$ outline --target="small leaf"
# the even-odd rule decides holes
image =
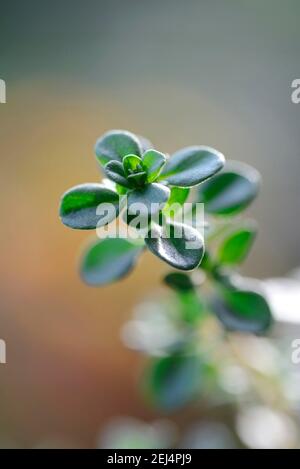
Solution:
[[[115,192],[102,184],[92,183],[88,183],[73,187],[65,193],[63,194],[60,205],[60,216],[62,221],[65,225],[74,229],[94,229],[98,226],[102,226],[101,219],[103,219],[103,224],[106,224],[113,220],[119,213],[119,195]],[[110,211],[112,216],[108,217],[104,214],[97,214],[97,208],[99,205],[104,203],[113,204],[114,210]]]
[[[242,228],[232,233],[224,240],[222,244],[219,248],[218,255],[218,261],[222,264],[232,265],[241,263],[245,259],[253,244],[256,236],[256,229],[249,227],[247,228]]]
[[[106,284],[121,279],[131,271],[135,265],[137,260],[143,249],[140,245],[134,244],[123,238],[107,238],[102,240],[98,240],[91,245],[84,254],[81,264],[81,276],[86,283],[93,286]]]
[[[202,368],[200,360],[195,356],[190,356],[176,353],[170,356],[159,358],[155,358],[151,360],[145,373],[144,380],[144,387],[149,400],[157,407],[167,411],[172,411],[186,405],[194,398],[200,389],[202,374]]]
[[[255,169],[247,165],[234,163],[230,167],[214,177],[214,178],[200,186],[199,191],[199,202],[205,203],[205,210],[209,213],[218,215],[230,215],[238,213],[249,205],[256,196],[259,190],[260,180],[260,175]]]
[[[170,197],[169,197],[168,201],[163,210],[163,212],[167,217],[171,217],[173,218],[176,213],[182,208],[188,197],[190,192],[190,188],[182,188],[174,186],[171,189]]]
[[[171,288],[177,291],[185,291],[183,292],[194,290],[194,286],[191,280],[190,276],[184,273],[175,272],[171,272],[164,277],[164,283],[170,287]]]
[[[129,154],[130,155],[126,155],[123,159],[123,165],[126,176],[128,176],[135,172],[139,172],[143,171],[142,163],[142,159],[138,156],[137,155]]]
[[[264,333],[270,326],[272,322],[272,316],[269,305],[263,296],[259,292],[244,290],[231,290],[225,290],[223,296],[223,300],[216,300],[213,306],[213,308],[221,322],[230,330],[258,334]]]
[[[137,207],[143,217],[147,217],[156,213],[162,208],[168,199],[170,192],[169,188],[160,184],[152,183],[141,189],[136,189],[129,193],[127,201],[128,207],[128,215],[135,215]]]
[[[142,172],[135,173],[128,176],[127,178],[131,185],[138,188],[143,188],[147,180],[147,175],[145,171],[140,171]]]
[[[131,182],[127,180],[125,173],[122,163],[118,161],[111,161],[104,166],[104,170],[108,178],[120,185],[129,188],[133,186],[129,183]]]
[[[127,131],[123,130],[113,130],[106,133],[96,141],[95,150],[96,156],[101,165],[105,166],[109,161],[116,160],[121,162],[124,157],[129,154],[133,154],[141,156],[142,152],[142,148],[140,143],[137,137],[133,134]]]
[[[153,225],[150,229],[145,240],[146,245],[152,253],[169,264],[171,266],[180,270],[194,270],[200,263],[204,253],[204,242],[199,232],[190,226],[172,222],[173,223],[166,223],[162,226],[153,223]]]
[[[156,180],[160,173],[166,161],[166,156],[161,153],[155,150],[151,149],[146,151],[143,155],[142,159],[143,161],[143,165],[147,173],[147,178],[148,182],[152,182]]]
[[[167,162],[162,171],[159,177],[160,180],[166,180],[171,185],[182,187],[191,187],[196,185],[211,177],[221,169],[224,165],[225,160],[223,155],[213,148],[202,146],[192,146],[180,150],[173,154]]]

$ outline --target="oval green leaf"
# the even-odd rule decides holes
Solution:
[[[122,163],[118,161],[110,161],[105,165],[104,170],[107,177],[116,183],[124,187],[131,188],[129,187],[133,187],[127,179]]]
[[[260,293],[246,290],[226,290],[223,297],[223,300],[219,299],[214,303],[213,308],[219,319],[224,325],[229,330],[259,334],[266,332],[272,324],[272,316],[270,308],[266,300]]]
[[[144,376],[144,386],[146,394],[150,401],[154,406],[167,411],[172,411],[186,405],[194,398],[200,389],[202,374],[202,368],[200,360],[195,356],[191,356],[180,354],[175,354],[165,357],[152,359],[149,364]]]
[[[142,159],[144,168],[147,173],[147,179],[150,183],[156,180],[166,162],[166,158],[164,154],[155,150],[151,149],[148,149],[143,155]]]
[[[145,239],[145,242],[150,251],[155,255],[173,267],[182,270],[186,271],[195,269],[201,262],[204,252],[204,242],[202,237],[197,230],[189,226],[174,222],[170,223],[165,222],[162,227],[153,223]]]
[[[220,246],[218,252],[218,259],[221,264],[232,265],[239,264],[245,259],[249,252],[254,242],[256,235],[256,229],[250,227],[246,228],[242,228],[232,233],[227,237],[225,239]]]
[[[247,165],[236,163],[216,176],[199,187],[199,201],[205,203],[205,210],[209,213],[219,215],[230,215],[239,213],[251,203],[258,193],[260,184],[260,175],[255,169]]]
[[[126,176],[128,176],[136,172],[140,172],[143,171],[142,160],[139,156],[131,154],[127,155],[123,158],[123,165]]]
[[[137,209],[143,217],[148,217],[155,214],[161,210],[167,201],[170,194],[170,189],[163,185],[154,183],[148,185],[141,189],[136,189],[129,193],[127,198],[128,210],[128,215],[136,215]]]
[[[171,272],[164,277],[164,283],[176,291],[184,292],[194,290],[194,286],[190,276],[184,273],[175,272]]]
[[[225,160],[223,154],[212,148],[204,146],[192,146],[180,150],[172,155],[165,165],[159,177],[160,180],[166,180],[171,185],[182,187],[191,187],[199,184],[214,175],[224,166]]]
[[[105,225],[114,219],[119,214],[119,195],[115,192],[104,185],[95,183],[88,183],[73,187],[62,195],[59,212],[62,221],[65,225],[74,229],[94,229],[97,227]],[[100,204],[112,204],[108,213],[106,212],[97,214],[97,209]]]
[[[96,141],[95,150],[96,156],[99,162],[104,167],[108,162],[113,160],[122,161],[123,157],[129,154],[133,154],[141,156],[142,152],[142,148],[140,143],[137,137],[133,133],[123,130],[113,130],[106,133]]]
[[[83,280],[88,284],[94,286],[104,285],[118,280],[124,277],[132,270],[135,265],[137,260],[143,249],[140,245],[133,244],[126,239],[120,238],[107,238],[102,240],[98,240],[88,247],[83,256],[80,269]]]

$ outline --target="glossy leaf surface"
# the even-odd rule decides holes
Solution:
[[[155,150],[151,149],[144,153],[142,160],[143,160],[143,165],[147,173],[147,179],[150,183],[156,180],[160,173],[166,161],[164,154]]]
[[[121,162],[124,157],[129,154],[134,154],[141,157],[142,151],[141,144],[136,136],[130,132],[123,130],[113,130],[106,133],[96,141],[95,150],[96,156],[101,165],[104,166],[111,160],[116,160]]]
[[[225,160],[223,155],[213,148],[202,146],[192,146],[180,150],[172,155],[167,161],[159,178],[167,181],[171,185],[182,187],[191,187],[199,184],[217,173],[224,165]]]
[[[182,270],[194,270],[200,263],[204,253],[204,244],[203,239],[197,230],[189,226],[176,223],[166,223],[162,226],[153,223],[145,239],[145,243],[152,253],[173,267]]]
[[[101,226],[101,219],[105,217],[97,214],[97,207],[101,204],[107,203],[112,204],[115,211],[111,211],[112,215],[109,220],[110,222],[118,214],[119,196],[117,193],[104,185],[95,183],[88,183],[73,187],[62,196],[59,213],[62,221],[65,225],[74,229],[94,229],[98,226]]]

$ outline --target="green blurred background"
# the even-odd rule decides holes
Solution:
[[[119,335],[121,326],[130,317],[133,307],[159,285],[164,268],[158,260],[147,254],[132,275],[123,282],[101,289],[90,288],[81,283],[76,268],[77,254],[89,234],[67,230],[60,222],[57,213],[60,194],[77,183],[97,181],[101,176],[93,155],[93,146],[97,137],[110,128],[124,128],[149,137],[160,150],[170,152],[189,144],[206,144],[221,150],[228,159],[242,160],[258,168],[264,178],[260,196],[248,213],[258,220],[260,229],[255,248],[245,266],[246,273],[260,278],[279,276],[300,265],[299,237],[300,219],[300,106],[291,102],[291,81],[300,76],[300,3],[296,0],[239,0],[171,0],[145,2],[134,0],[45,1],[0,2],[0,77],[7,83],[7,104],[0,104],[0,128],[1,194],[0,335],[7,343],[7,365],[0,365],[0,439],[3,446],[34,446],[47,439],[60,439],[62,446],[94,446],[96,436],[112,417],[125,414],[150,419],[159,415],[145,405],[137,390],[138,376],[143,363],[138,355],[125,349]]]

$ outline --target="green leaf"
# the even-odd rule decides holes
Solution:
[[[190,192],[190,188],[182,188],[174,186],[171,189],[171,191],[170,196],[163,210],[163,212],[167,217],[171,217],[173,218],[178,211],[178,210],[182,208],[188,197]]]
[[[244,290],[230,290],[232,289],[223,291],[223,300],[216,300],[213,306],[213,308],[220,320],[225,326],[229,330],[259,334],[266,332],[272,324],[272,316],[269,305],[263,296],[259,292]]]
[[[103,184],[107,187],[116,192],[120,195],[123,195],[127,193],[128,189],[128,188],[125,187],[120,185],[108,178],[103,178],[102,180],[102,184]]]
[[[127,177],[128,180],[132,186],[139,188],[143,188],[147,180],[147,175],[145,171],[143,171],[136,173],[132,174]]]
[[[118,280],[124,277],[132,270],[135,265],[137,260],[143,249],[140,245],[134,244],[123,238],[107,238],[102,240],[98,240],[91,245],[84,254],[81,264],[81,276],[86,283],[93,286],[104,285]]]
[[[142,148],[140,143],[137,137],[133,134],[127,131],[123,130],[113,130],[106,133],[96,141],[95,150],[96,156],[99,162],[104,167],[108,162],[113,160],[122,161],[123,157],[129,154],[133,154],[141,156],[142,152]]]
[[[234,163],[230,168],[225,170],[221,173],[217,175],[211,180],[200,186],[199,191],[199,202],[205,203],[205,210],[209,213],[217,215],[229,215],[236,214],[248,206],[256,196],[259,190],[260,180],[260,175],[255,169],[247,165]]]
[[[131,182],[127,180],[123,166],[121,162],[117,161],[111,161],[104,166],[104,170],[108,178],[120,185],[124,187],[130,188],[132,187]]]
[[[144,153],[142,158],[143,162],[143,165],[147,173],[147,179],[150,183],[156,180],[160,173],[166,161],[166,159],[165,155],[160,152],[157,151],[152,149],[149,149]]]
[[[164,283],[176,291],[184,292],[194,290],[194,286],[190,276],[184,273],[175,272],[171,272],[164,277]]]
[[[190,326],[195,327],[197,323],[204,318],[206,314],[204,305],[197,294],[196,289],[186,290],[187,291],[181,290],[182,291],[176,290],[179,294],[177,299],[180,312],[180,318],[185,324]]]
[[[119,212],[119,195],[115,192],[102,184],[92,183],[88,183],[76,186],[64,193],[61,199],[60,208],[59,210],[61,219],[65,225],[74,229],[94,229],[98,226],[102,226],[112,221]],[[97,207],[103,203],[112,204],[114,210],[111,211],[110,216],[103,214],[97,214]]]
[[[224,165],[225,160],[223,155],[215,149],[204,146],[192,146],[180,150],[173,154],[167,162],[162,171],[159,177],[160,180],[166,180],[171,185],[182,187],[191,187],[197,185],[217,173]]]
[[[189,226],[173,222],[171,223],[166,223],[162,226],[153,223],[145,239],[145,242],[150,251],[155,255],[173,267],[185,271],[195,269],[200,263],[204,253],[204,242],[199,232],[195,229]]]
[[[157,407],[167,411],[172,411],[182,407],[189,403],[196,395],[199,391],[201,383],[202,373],[202,368],[201,363],[198,357],[179,354],[175,354],[165,357],[152,359],[149,363],[144,376],[144,386],[147,396],[152,404]]]
[[[127,201],[128,207],[128,215],[134,215],[137,213],[136,209],[138,208],[142,216],[147,217],[156,213],[162,208],[168,199],[170,192],[169,188],[160,184],[153,183],[148,185],[141,189],[136,189],[129,193]]]
[[[218,259],[221,264],[233,265],[241,263],[245,259],[253,244],[256,236],[256,229],[249,227],[247,228],[242,228],[230,234],[223,242],[219,248],[218,253]]]
[[[126,176],[128,176],[132,174],[132,173],[139,172],[143,171],[142,163],[142,159],[138,156],[137,155],[129,154],[130,155],[126,155],[123,159],[123,165]]]

